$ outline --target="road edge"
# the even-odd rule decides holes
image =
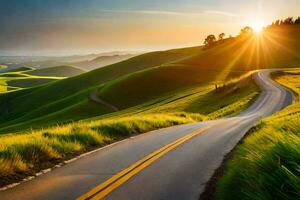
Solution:
[[[257,128],[261,122],[261,120],[260,120],[249,129],[246,133],[239,141],[236,145],[230,152],[225,155],[220,166],[216,169],[210,179],[205,185],[206,185],[204,190],[200,195],[199,200],[214,200],[215,198],[214,199],[216,192],[217,185],[219,181],[225,174],[228,161],[232,159],[234,155],[235,151],[239,145],[243,144],[246,137],[247,137],[255,131],[257,130]],[[270,73],[269,77],[275,82],[284,87],[287,91],[291,93],[293,100],[291,104],[284,107],[280,110],[280,111],[287,107],[296,103],[299,98],[298,93],[297,93],[291,88],[290,88],[286,85],[284,85],[272,79],[272,75],[277,71]],[[286,69],[281,69],[283,70],[279,70],[279,71],[283,71]]]

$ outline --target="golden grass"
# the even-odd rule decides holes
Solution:
[[[169,126],[192,123],[236,114],[245,109],[254,100],[258,93],[257,88],[252,81],[242,79],[231,83],[216,91],[211,87],[194,89],[178,94],[159,103],[148,106],[145,105],[126,112],[122,114],[116,114],[109,117],[85,121],[81,121],[63,125],[58,125],[51,128],[36,130],[22,131],[15,133],[0,135],[0,175],[3,179],[0,185],[7,182],[5,180],[18,174],[31,174],[50,166],[79,154],[105,145],[130,136]],[[223,100],[221,104],[219,100],[221,97]],[[241,83],[244,86],[240,88]]]
[[[252,133],[244,140],[243,144],[239,145],[234,153],[233,159],[228,163],[225,175],[218,184],[216,195],[216,199],[255,199],[299,199],[300,195],[300,107],[300,103],[296,102],[295,104],[290,106],[278,113],[265,119],[257,126],[252,129]],[[285,73],[274,76],[275,80],[288,87],[299,95],[300,74],[298,70],[298,73]]]
[[[107,144],[119,139],[132,135],[145,132],[159,128],[175,125],[195,122],[203,119],[201,115],[191,115],[180,113],[176,114],[161,114],[143,115],[131,117],[125,117],[118,120],[106,120],[87,122],[79,122],[62,126],[55,127],[45,130],[30,131],[16,135],[17,134],[4,135],[0,137],[1,141],[0,148],[0,176],[2,177],[11,175],[20,172],[38,169],[42,163],[52,162],[55,160],[60,160],[74,154]]]

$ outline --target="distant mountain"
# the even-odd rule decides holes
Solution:
[[[100,56],[94,59],[90,60],[83,61],[79,62],[71,63],[71,65],[73,65],[85,70],[91,70],[99,68],[105,66],[113,64],[133,57],[137,55],[132,54],[128,54],[122,55],[114,54],[116,55],[108,55]]]
[[[38,76],[50,76],[65,77],[69,77],[78,75],[84,73],[85,71],[81,69],[71,66],[58,66],[54,67],[46,68],[37,69],[27,72],[27,74]]]
[[[1,56],[0,54],[0,63],[6,64],[9,65],[25,65],[25,64],[30,66],[39,65],[48,67],[58,65],[62,65],[68,63],[78,62],[89,61],[99,57],[106,56],[122,56],[131,54],[135,55],[139,54],[136,52],[118,51],[114,51],[112,52],[97,53],[91,54],[81,55],[61,56]]]

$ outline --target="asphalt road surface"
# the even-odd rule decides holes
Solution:
[[[275,112],[292,103],[293,99],[292,93],[271,80],[269,76],[270,70],[257,71],[253,76],[263,91],[253,105],[239,115],[230,118],[178,126],[157,130],[128,139],[83,157],[75,161],[55,169],[48,173],[10,189],[0,192],[0,200],[13,199],[42,199],[90,199],[137,200],[155,200],[198,199],[215,170],[219,167],[225,155],[230,152],[247,131],[259,120]]]

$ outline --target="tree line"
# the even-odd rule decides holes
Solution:
[[[218,41],[223,41],[226,35],[225,33],[220,33],[218,36],[218,40],[215,35],[211,34],[206,37],[204,41],[204,45],[207,46],[211,46],[217,42]]]
[[[226,34],[225,33],[221,33],[218,35],[218,39],[215,35],[211,34],[206,37],[204,41],[204,45],[207,47],[211,47],[216,44],[223,42],[225,38]],[[240,30],[240,34],[239,35],[240,37],[244,37],[251,36],[254,32],[252,28],[248,26],[245,27]],[[231,34],[229,37],[230,38],[232,38]]]
[[[300,17],[299,17],[295,19],[292,17],[287,17],[289,18],[274,21],[269,27],[279,26],[286,25],[300,25]]]
[[[289,18],[274,21],[271,25],[267,26],[267,28],[270,28],[278,26],[291,25],[300,25],[300,17],[294,19],[293,17],[287,17]],[[225,33],[222,33],[218,35],[218,40],[217,37],[215,35],[211,34],[206,37],[204,41],[204,45],[207,47],[211,47],[216,44],[223,41],[226,35]],[[253,28],[252,28],[248,26],[242,28],[240,32],[239,37],[246,37],[251,35],[254,33]],[[230,38],[233,36],[229,36]]]

